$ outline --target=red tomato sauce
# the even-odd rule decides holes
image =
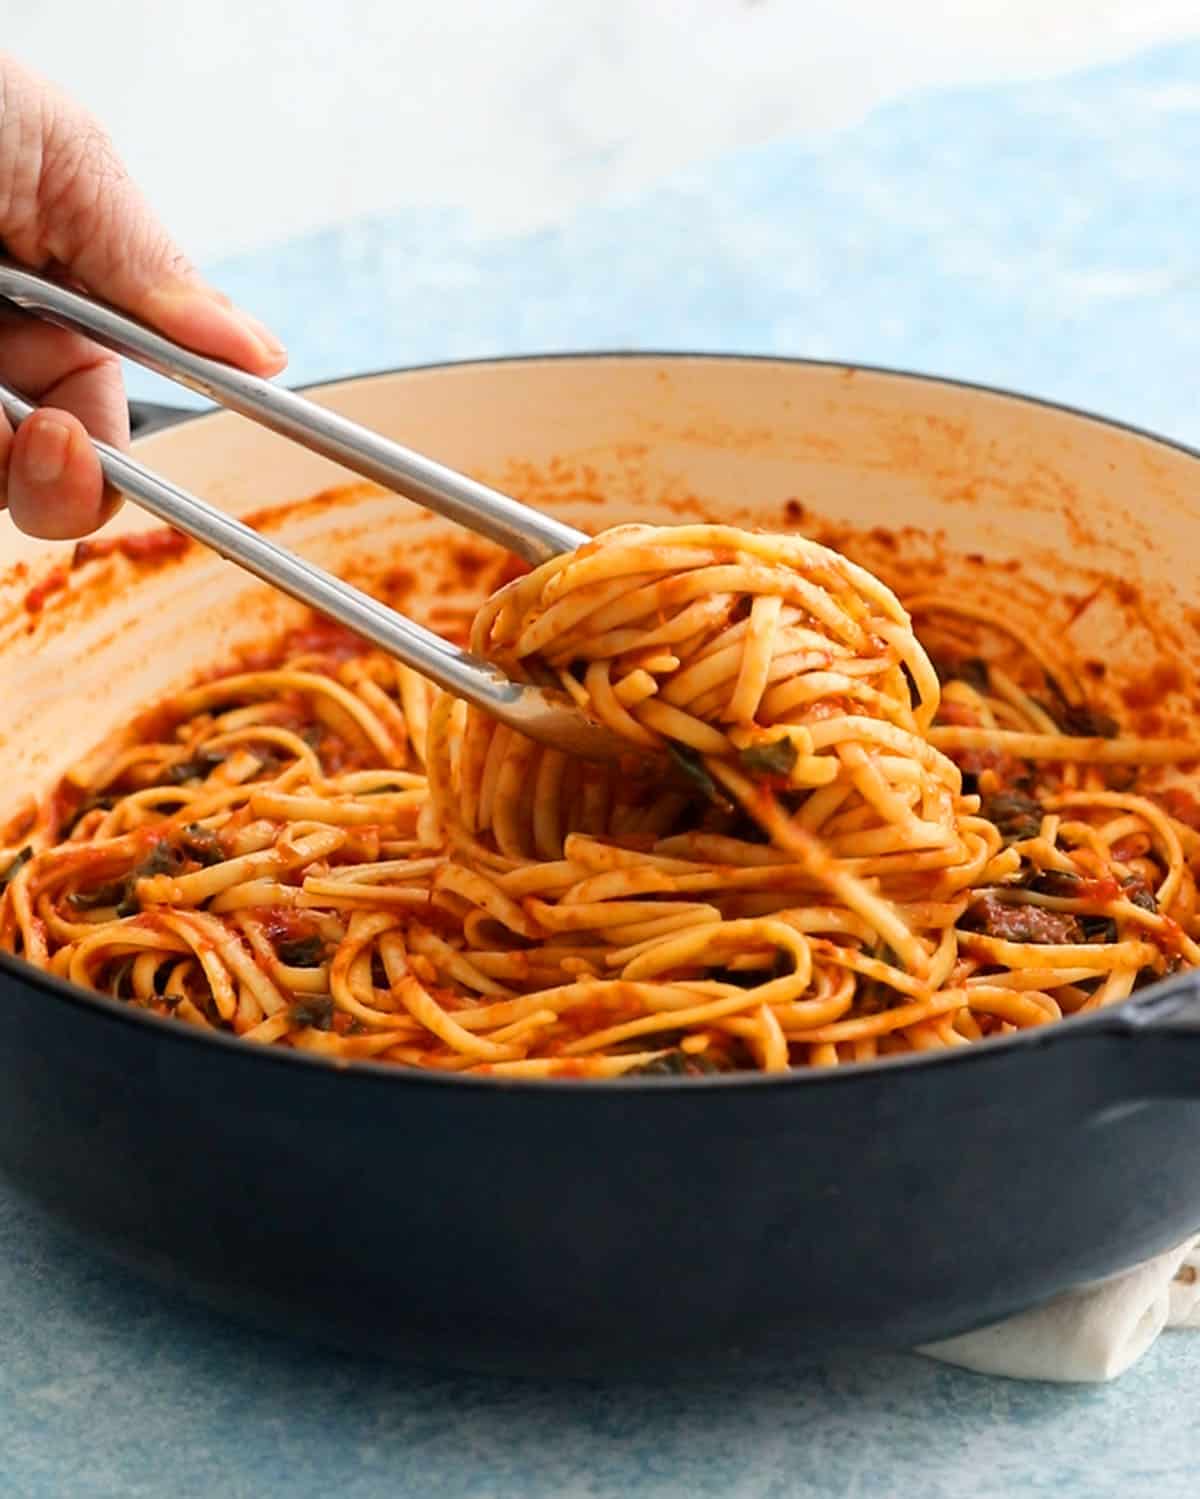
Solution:
[[[24,607],[29,614],[37,614],[41,612],[48,597],[63,590],[67,585],[67,570],[63,565],[54,569],[38,584],[29,590],[24,599]]]
[[[75,545],[71,565],[74,569],[90,561],[118,554],[132,561],[164,561],[182,556],[192,544],[189,538],[169,526],[121,537],[82,540]]]

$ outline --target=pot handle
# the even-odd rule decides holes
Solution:
[[[129,411],[131,436],[136,438],[175,424],[197,413],[191,409],[152,402],[135,400],[129,402]]]
[[[1137,1079],[1148,1095],[1200,1099],[1200,971],[1186,973],[1120,1005],[1107,1017],[1109,1030],[1117,1033],[1131,1049],[1130,1062],[1136,1064]]]

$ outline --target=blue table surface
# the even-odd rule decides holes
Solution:
[[[915,96],[820,144],[783,141],[698,166],[629,201],[607,202],[534,236],[482,241],[456,215],[427,213],[352,224],[209,270],[286,336],[297,381],[446,358],[593,347],[774,351],[925,369],[1023,389],[1124,417],[1189,442],[1199,440],[1200,42],[1062,80]],[[274,1495],[600,1496],[971,1495],[1192,1496],[1200,1454],[1200,1336],[1168,1335],[1118,1384],[1076,1389],[981,1379],[908,1356],[840,1356],[768,1379],[682,1385],[553,1385],[439,1375],[323,1353],[224,1324],[94,1260],[0,1188],[0,1496]],[[163,386],[138,372],[133,393],[163,398]]]

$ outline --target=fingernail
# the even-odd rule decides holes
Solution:
[[[241,320],[256,336],[270,354],[277,357],[285,355],[286,351],[285,347],[261,320],[249,313],[239,308],[235,307],[233,311]]]
[[[155,289],[145,300],[142,310],[149,318],[173,334],[201,346],[215,339],[219,340],[235,330],[243,336],[248,335],[268,359],[280,359],[286,352],[272,334],[257,319],[219,298],[218,294],[204,287],[186,285]]]
[[[62,423],[51,418],[42,417],[33,424],[30,434],[23,446],[22,464],[26,477],[36,484],[49,485],[60,480],[66,467],[72,436],[70,429]]]

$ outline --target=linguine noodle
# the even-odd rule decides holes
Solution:
[[[933,594],[900,601],[875,576],[807,538],[696,525],[621,527],[505,586],[478,611],[470,645],[517,677],[561,688],[630,746],[622,763],[586,764],[530,742],[366,648],[285,649],[273,667],[223,675],[189,690],[76,768],[20,845],[0,853],[10,868],[0,916],[0,943],[56,975],[194,1025],[343,1058],[510,1076],[585,1077],[840,1065],[900,1052],[960,1046],[1116,1002],[1176,967],[1200,964],[1194,869],[1200,838],[1144,780],[1153,769],[1196,759],[1190,740],[1128,737],[1087,705],[1067,665],[1015,638],[1002,616]]]

